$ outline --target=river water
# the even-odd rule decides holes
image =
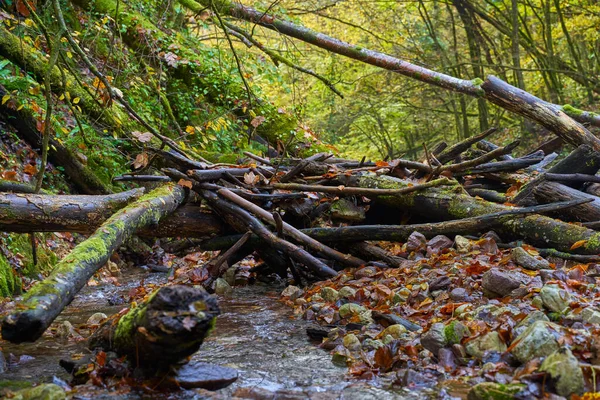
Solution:
[[[233,295],[218,298],[222,314],[218,317],[216,329],[191,359],[235,368],[239,374],[238,380],[229,387],[215,392],[201,391],[180,391],[167,393],[139,392],[115,392],[110,389],[90,386],[79,387],[69,395],[74,399],[103,398],[142,399],[179,399],[198,398],[228,399],[234,396],[257,399],[350,399],[354,400],[371,399],[402,399],[439,398],[437,393],[400,391],[387,389],[384,382],[376,381],[371,382],[357,381],[347,376],[347,369],[335,366],[331,361],[329,353],[310,342],[306,333],[307,322],[293,317],[290,309],[277,300],[283,287],[274,288],[261,284],[235,288]],[[61,358],[68,359],[74,354],[87,352],[84,341],[77,342],[60,339],[47,335],[35,343],[17,345],[1,342],[2,351],[8,360],[13,362],[8,371],[0,376],[1,381],[26,381],[35,383],[69,381],[69,375],[58,365]],[[165,274],[150,274],[137,270],[125,274],[120,280],[120,285],[106,284],[85,288],[54,323],[60,324],[67,320],[76,327],[85,323],[92,314],[100,312],[110,315],[119,311],[127,305],[109,306],[109,299],[117,298],[138,286],[141,282],[158,284],[166,282]]]

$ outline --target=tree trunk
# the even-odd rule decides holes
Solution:
[[[22,301],[17,305],[16,310],[5,318],[2,324],[2,339],[17,343],[37,340],[66,306],[70,303],[78,292],[98,269],[106,263],[114,250],[141,228],[157,225],[162,218],[176,209],[185,199],[185,190],[177,185],[165,185],[142,197],[131,205],[122,209],[111,217],[86,240],[75,247],[72,252],[60,261],[49,276],[29,290]]]
[[[86,234],[92,233],[114,213],[143,194],[141,189],[135,189],[130,191],[106,196],[74,196],[19,194],[0,194],[0,231],[21,233],[38,232],[76,232]],[[206,238],[226,233],[227,229],[219,218],[195,205],[187,205],[179,208],[169,215],[162,219],[158,226],[143,227],[137,232],[137,236],[148,237],[173,237]]]
[[[563,251],[569,251],[574,243],[581,240],[587,240],[586,244],[578,249],[578,252],[589,254],[600,254],[600,233],[582,227],[539,215],[531,215],[524,217],[508,217],[500,218],[496,227],[497,232],[512,237],[517,237],[537,246],[553,248]],[[379,197],[376,201],[398,208],[414,212],[428,218],[440,220],[456,219],[510,210],[510,207],[471,197],[460,187],[448,188],[432,188],[397,197]],[[350,177],[354,186],[377,188],[399,188],[407,186],[407,182],[392,177],[364,175],[357,177]]]
[[[114,351],[121,355],[126,355],[134,366],[152,370],[164,369],[168,366],[184,359],[196,352],[213,327],[220,312],[215,298],[199,287],[175,285],[160,288],[145,301],[133,307],[125,314],[117,314],[108,320],[89,338],[89,349],[101,348],[107,351]]]

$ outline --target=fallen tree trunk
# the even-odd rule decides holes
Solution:
[[[494,228],[500,233],[522,239],[535,246],[554,248],[561,251],[569,251],[574,243],[582,240],[586,241],[584,246],[580,247],[576,251],[587,254],[600,254],[600,233],[583,227],[539,215],[531,215],[523,218],[506,217],[498,220],[498,225]],[[396,197],[386,196],[379,197],[376,201],[405,210],[409,210],[429,218],[441,220],[455,219],[488,214],[510,210],[510,207],[471,197],[460,187],[448,188],[433,188]],[[396,178],[385,176],[364,175],[355,177],[349,177],[349,182],[352,186],[393,189],[406,187],[408,183]]]
[[[121,355],[126,355],[131,363],[146,369],[163,369],[186,358],[196,352],[213,327],[220,312],[216,299],[201,288],[177,285],[160,288],[145,301],[133,307],[125,314],[118,314],[108,320],[90,337],[88,345],[91,349],[100,348],[106,351],[114,351]]]
[[[115,212],[142,195],[143,189],[135,189],[130,191],[104,196],[77,196],[18,194],[0,194],[0,231],[5,232],[25,233],[34,232],[74,232],[86,234],[92,233]],[[137,232],[137,236],[148,237],[175,237],[206,238],[222,234],[228,231],[224,223],[212,213],[204,211],[197,206],[187,205],[179,208],[169,215],[162,219],[158,226],[144,227]]]
[[[546,102],[497,78],[489,75],[484,83],[480,79],[470,80],[460,79],[413,64],[386,54],[356,46],[266,13],[230,0],[213,1],[209,0],[179,0],[182,5],[197,13],[207,8],[212,8],[221,13],[259,25],[285,35],[298,39],[329,51],[415,79],[428,84],[487,100],[503,108],[528,118],[551,130],[565,141],[575,145],[586,144],[600,151],[600,141],[582,125],[574,120],[581,117],[581,112],[570,107],[563,107]],[[582,122],[600,124],[600,118],[582,118]]]
[[[561,216],[569,217],[571,220],[580,221],[595,221],[600,220],[600,198],[596,196],[582,192],[557,182],[543,180],[535,186],[533,190],[533,194],[538,203],[542,204],[551,202],[588,199],[593,201],[580,205],[561,212]]]
[[[156,225],[164,216],[169,214],[181,204],[185,197],[184,189],[176,185],[165,185],[144,196],[129,206],[122,209],[111,217],[86,240],[75,247],[72,252],[60,261],[49,276],[29,290],[14,312],[8,315],[2,322],[2,338],[17,343],[37,340],[61,311],[71,302],[77,293],[98,269],[106,263],[114,250],[141,228]]]

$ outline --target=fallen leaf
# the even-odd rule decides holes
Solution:
[[[265,121],[265,117],[263,116],[257,116],[251,121],[251,125],[255,128],[256,128],[259,126]]]
[[[193,185],[191,181],[183,179],[180,179],[177,184],[182,187],[189,188],[187,189],[192,189]]]
[[[144,133],[137,131],[133,131],[132,134],[137,140],[143,143],[145,143],[150,142],[153,137],[153,134],[149,132],[144,132]]]
[[[589,241],[587,240],[580,240],[576,242],[570,247],[570,250],[573,250],[583,246]]]

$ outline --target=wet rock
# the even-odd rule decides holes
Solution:
[[[429,256],[433,254],[439,254],[445,249],[452,247],[453,241],[447,237],[443,235],[437,235],[428,242],[427,249],[427,255]]]
[[[508,295],[511,297],[516,299],[525,297],[526,296],[529,294],[529,291],[527,287],[522,286],[520,287],[515,289]]]
[[[228,295],[232,293],[233,289],[226,280],[222,278],[219,278],[215,281],[214,286],[214,293],[218,295]]]
[[[348,318],[354,315],[359,315],[367,311],[366,308],[358,304],[352,303],[348,303],[339,307],[339,314],[341,318]]]
[[[518,393],[522,391],[526,388],[526,384],[503,384],[492,382],[485,382],[475,385],[469,392],[466,400],[479,400],[514,399]]]
[[[434,291],[447,289],[450,285],[451,284],[451,280],[446,276],[441,276],[430,281],[429,284],[429,289],[432,293]]]
[[[290,298],[290,300],[294,300],[298,298],[304,294],[304,291],[300,288],[296,286],[290,285],[289,285],[282,291],[281,296]],[[314,295],[313,298],[314,300]]]
[[[544,259],[534,257],[521,247],[516,247],[511,250],[511,257],[514,262],[518,265],[526,269],[531,270],[540,270],[549,269],[550,265],[548,261]]]
[[[351,354],[349,350],[342,345],[337,345],[339,346],[336,346],[332,353],[332,363],[337,366],[342,367],[346,367],[348,362],[351,358]]]
[[[568,348],[561,348],[547,357],[542,363],[540,367],[540,371],[548,373],[555,381],[555,385],[557,393],[562,396],[568,397],[574,394],[581,395],[584,390],[584,378],[581,368],[577,359]]]
[[[600,324],[600,311],[597,310],[591,307],[586,307],[588,308],[583,309],[581,313],[581,316],[584,322],[590,323],[593,324]]]
[[[398,324],[394,324],[389,326],[382,331],[381,336],[382,337],[386,337],[384,336],[388,335],[392,336],[395,339],[399,339],[401,336],[407,332],[407,329],[402,325]]]
[[[230,385],[238,379],[238,373],[235,369],[218,365],[196,361],[192,361],[176,369],[173,374],[168,380],[183,388],[188,389],[201,388],[211,390],[216,390],[224,388]]]
[[[441,323],[434,323],[427,332],[422,335],[421,340],[421,344],[424,348],[428,350],[436,356],[438,355],[440,349],[447,345],[446,337],[444,333],[445,326]]]
[[[236,271],[237,273],[237,267],[231,267],[227,269],[223,275],[223,277],[231,287],[235,285]]]
[[[403,374],[402,371],[398,371],[398,375],[403,386],[413,389],[420,388],[430,387],[434,386],[438,382],[433,378],[428,376],[421,372],[411,369],[407,369]]]
[[[88,326],[99,325],[100,325],[101,322],[107,318],[108,318],[106,314],[100,312],[96,313],[95,313],[89,317],[86,323]]]
[[[541,311],[537,310],[527,315],[527,316],[521,321],[516,325],[512,332],[513,337],[517,337],[536,321],[549,321],[548,317]]]
[[[66,399],[66,394],[64,390],[59,386],[54,384],[42,384],[32,388],[23,389],[18,391],[13,394],[12,400],[61,400]]]
[[[554,280],[565,281],[567,280],[567,276],[563,270],[556,270],[546,269],[540,271],[540,276],[542,280],[543,283]]]
[[[467,253],[472,250],[471,249],[471,241],[468,239],[460,235],[456,235],[455,237],[454,246],[457,252],[460,253]]]
[[[355,279],[359,279],[367,277],[371,277],[378,273],[377,268],[376,268],[372,266],[366,266],[355,271],[354,275]]]
[[[83,338],[75,329],[72,324],[68,321],[63,321],[57,328],[55,336],[58,338],[67,339],[78,340],[82,340]]]
[[[508,295],[513,291],[529,280],[527,276],[514,271],[509,272],[505,272],[498,269],[492,269],[483,274],[482,281],[482,285],[487,297],[503,297]]]
[[[409,236],[405,245],[408,252],[411,252],[426,248],[427,243],[427,239],[424,235],[420,233],[415,231]]]
[[[352,298],[356,293],[356,289],[353,288],[348,286],[345,286],[341,288],[340,289],[338,292],[340,298]]]
[[[340,296],[337,290],[334,289],[329,287],[323,287],[320,292],[321,296],[325,301],[330,302],[336,302],[339,298]]]
[[[448,370],[452,370],[456,368],[457,364],[457,360],[455,355],[454,353],[451,349],[447,348],[443,348],[439,350],[438,355],[439,364]]]
[[[360,341],[356,335],[352,333],[351,333],[344,336],[343,343],[344,347],[352,351],[356,351],[360,349],[361,345]]]
[[[561,313],[565,312],[568,308],[571,301],[571,297],[569,293],[558,285],[554,284],[548,284],[543,286],[540,292],[540,297],[545,308],[549,310],[554,312]]]
[[[506,351],[507,347],[498,333],[494,331],[486,334],[468,342],[465,347],[467,354],[478,359],[482,359],[487,353],[497,352],[495,353],[502,353]]]
[[[362,346],[368,350],[371,349],[375,350],[379,348],[384,346],[384,344],[382,341],[369,338],[368,338],[363,341]]]
[[[465,325],[457,321],[453,321],[444,327],[444,332],[445,340],[447,345],[460,344],[463,338],[468,337],[470,333],[469,329]]]
[[[530,325],[526,330],[517,337],[511,346],[511,352],[521,363],[525,363],[536,357],[544,357],[549,355],[559,349],[558,338],[560,335],[561,327],[551,322],[543,321],[539,320]]]
[[[8,365],[5,357],[3,353],[0,350],[0,374],[5,373],[8,368]]]
[[[452,301],[457,302],[463,302],[467,301],[471,298],[470,297],[466,289],[458,287],[459,288],[455,288],[450,292],[449,296]]]

